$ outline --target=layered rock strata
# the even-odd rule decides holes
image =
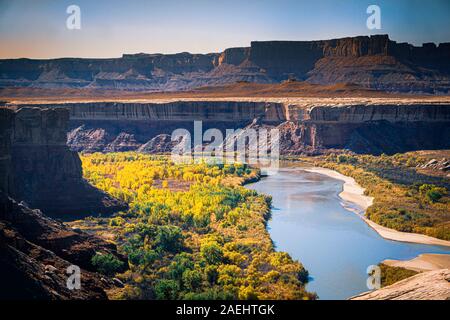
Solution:
[[[40,108],[68,108],[70,112],[70,125],[68,137],[68,144],[73,151],[104,152],[138,150],[145,145],[150,146],[142,149],[167,152],[174,144],[167,138],[175,129],[187,129],[193,137],[194,129],[194,121],[202,121],[202,133],[211,128],[218,128],[225,137],[227,129],[244,129],[256,120],[265,128],[276,128],[280,130],[280,151],[284,154],[314,154],[333,149],[348,149],[357,153],[386,154],[424,149],[443,149],[450,148],[450,104],[435,102],[392,102],[386,101],[341,103],[335,105],[318,100],[313,102],[298,100],[294,102],[276,102],[270,101],[175,101],[163,103],[149,102],[144,103],[110,102],[74,103],[34,105]],[[159,135],[164,135],[165,139],[157,139]],[[156,143],[158,147],[151,147]]]
[[[25,201],[31,208],[39,208],[46,214],[62,217],[66,216],[111,213],[121,209],[125,209],[126,205],[88,184],[83,178],[80,158],[76,152],[70,151],[66,144],[69,119],[69,112],[62,108],[49,109],[31,108],[22,108],[15,112],[5,109],[1,109],[2,121],[1,137],[2,143],[1,176],[2,190],[17,201]]]
[[[115,284],[112,280],[95,272],[95,268],[92,264],[92,257],[98,253],[114,255],[126,264],[126,258],[118,254],[115,246],[98,238],[79,231],[73,230],[43,214],[39,209],[62,218],[67,218],[74,213],[83,215],[110,212],[127,207],[122,203],[110,197],[91,186],[82,178],[80,160],[77,154],[69,150],[65,142],[69,116],[68,110],[60,109],[51,110],[35,108],[26,108],[15,111],[4,108],[0,108],[0,271],[0,299],[107,299],[106,290],[113,288]],[[71,266],[75,266],[81,270],[81,288],[73,290],[66,284],[71,274],[67,268]]]
[[[354,83],[364,87],[391,91],[416,92],[447,92],[450,88],[450,43],[426,43],[419,47],[390,40],[387,35],[375,35],[316,41],[276,41],[252,42],[250,47],[230,48],[221,53],[203,54],[180,53],[176,54],[145,54],[127,55],[114,59],[85,59],[71,58],[46,60],[16,59],[0,60],[0,86],[7,87],[68,88],[87,88],[168,91],[186,90],[202,86],[212,86],[243,81],[262,83],[274,83],[293,78],[319,84]]]
[[[440,270],[425,272],[406,279],[389,286],[372,292],[368,292],[352,298],[351,300],[450,300],[450,269],[442,269]]]

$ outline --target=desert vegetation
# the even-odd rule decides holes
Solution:
[[[247,189],[241,185],[247,181],[257,179],[260,172],[243,164],[219,165],[202,163],[180,164],[172,163],[167,157],[130,153],[81,155],[84,177],[97,187],[130,204],[129,210],[107,218],[93,218],[73,223],[73,225],[98,234],[116,243],[122,253],[128,257],[129,271],[114,275],[125,285],[121,288],[110,292],[110,297],[117,299],[315,299],[315,295],[304,290],[309,274],[302,265],[283,252],[276,252],[266,229],[266,222],[270,215],[271,198]],[[110,257],[98,254],[92,261],[99,271],[110,275],[120,268],[119,263]]]
[[[384,287],[389,286],[395,283],[403,280],[418,274],[418,272],[399,267],[395,267],[380,263],[379,265],[381,272],[381,286]]]
[[[420,169],[430,160],[417,153],[398,154],[391,156],[383,155],[379,156],[344,154],[337,155],[333,154],[315,159],[316,165],[332,169],[353,178],[366,189],[366,194],[374,197],[374,204],[367,210],[366,214],[369,219],[383,226],[405,232],[411,232],[423,234],[450,241],[450,198],[448,193],[449,181],[446,176],[432,174]]]

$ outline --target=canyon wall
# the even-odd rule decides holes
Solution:
[[[96,268],[92,263],[92,257],[98,253],[112,254],[125,263],[127,258],[117,253],[115,245],[81,231],[72,229],[45,214],[55,215],[62,219],[70,219],[77,215],[84,216],[91,214],[109,213],[115,210],[125,209],[126,205],[110,197],[93,187],[83,180],[81,172],[81,163],[77,153],[70,151],[66,144],[69,116],[68,110],[59,108],[55,109],[23,108],[17,111],[0,107],[0,287],[0,300],[25,299],[107,299],[106,289],[116,288],[114,281],[106,276],[96,273]],[[67,286],[67,267],[77,265],[82,272],[82,287],[78,290],[70,290]]]
[[[288,116],[287,111],[284,104],[280,103],[266,102],[211,101],[175,101],[177,102],[159,103],[103,102],[81,103],[39,104],[39,108],[52,108],[56,107],[69,109],[71,121],[84,120],[98,120],[151,121],[188,121],[201,120],[205,121],[236,122],[248,121],[249,119],[260,118],[268,122],[277,122],[286,120]],[[36,106],[34,105],[21,104],[20,108]]]
[[[315,106],[303,114],[304,119],[297,122],[296,127],[300,131],[298,140],[313,150],[334,149],[347,149],[358,153],[379,154],[383,153],[390,154],[415,150],[428,149],[446,149],[450,147],[450,105],[434,104],[376,104],[362,105],[358,104],[349,106]],[[291,147],[288,153],[297,153]]]
[[[91,88],[160,91],[172,91],[185,90],[203,86],[212,86],[243,81],[262,83],[275,83],[293,78],[319,84],[354,83],[364,87],[393,91],[436,92],[447,92],[450,88],[450,43],[435,44],[427,43],[419,47],[390,40],[387,35],[374,35],[327,40],[311,41],[256,41],[251,43],[250,47],[230,48],[221,53],[201,54],[180,53],[176,54],[146,54],[124,55],[120,58],[110,59],[85,59],[71,58],[44,60],[14,59],[0,60],[0,87],[77,88]]]
[[[40,105],[41,108],[68,108],[70,112],[70,125],[68,137],[68,144],[73,151],[102,152],[141,150],[153,151],[170,150],[171,143],[170,136],[175,129],[187,129],[192,135],[194,130],[194,121],[202,121],[202,133],[211,128],[217,128],[225,135],[227,129],[237,129],[249,127],[256,121],[266,127],[280,129],[281,137],[281,152],[285,154],[312,154],[324,152],[330,149],[348,149],[359,153],[388,154],[413,150],[450,148],[450,105],[443,103],[400,102],[394,103],[342,103],[338,106],[323,104],[319,101],[310,102],[299,99],[298,103],[234,101],[176,101],[164,103],[133,103],[119,102],[66,103],[59,105]]]
[[[123,203],[108,196],[104,193],[88,184],[83,178],[80,158],[76,152],[70,151],[66,144],[69,120],[69,111],[62,108],[47,109],[35,108],[22,108],[17,111],[6,109],[0,109],[0,113],[2,126],[0,132],[2,154],[0,165],[0,179],[2,192],[19,202],[24,201],[32,208],[38,208],[47,214],[61,217],[80,214],[85,215],[103,213],[110,213],[126,207]]]
[[[315,106],[309,113],[309,120],[316,122],[328,122],[355,123],[375,121],[388,121],[393,123],[398,122],[415,122],[419,121],[430,122],[450,122],[450,105],[432,104],[407,104],[403,105],[395,104],[390,104],[376,105],[378,104],[364,105],[358,105],[333,107],[327,106]]]

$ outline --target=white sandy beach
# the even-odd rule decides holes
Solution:
[[[339,195],[343,200],[357,205],[359,207],[364,211],[373,204],[374,198],[364,195],[364,189],[352,178],[330,169],[317,167],[312,167],[310,168],[302,168],[304,171],[322,174],[342,181],[344,181],[343,190]],[[433,245],[437,245],[450,247],[450,241],[443,240],[421,234],[401,232],[381,226],[366,218],[362,214],[358,214],[363,220],[381,236],[386,239],[395,241]]]

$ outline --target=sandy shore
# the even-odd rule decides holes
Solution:
[[[313,168],[302,168],[304,171],[322,174],[342,181],[344,182],[343,191],[338,195],[345,201],[355,204],[362,209],[362,212],[356,212],[363,220],[381,236],[386,239],[395,241],[433,245],[437,245],[450,247],[450,241],[443,240],[421,234],[401,232],[381,226],[370,220],[364,217],[362,213],[373,204],[374,198],[364,195],[364,189],[352,178],[341,174],[333,170],[319,167],[315,167]]]
[[[450,255],[442,254],[423,254],[411,260],[401,261],[403,260],[385,260],[381,263],[391,266],[396,267],[400,267],[408,269],[419,272],[431,271],[443,269],[450,269]]]

